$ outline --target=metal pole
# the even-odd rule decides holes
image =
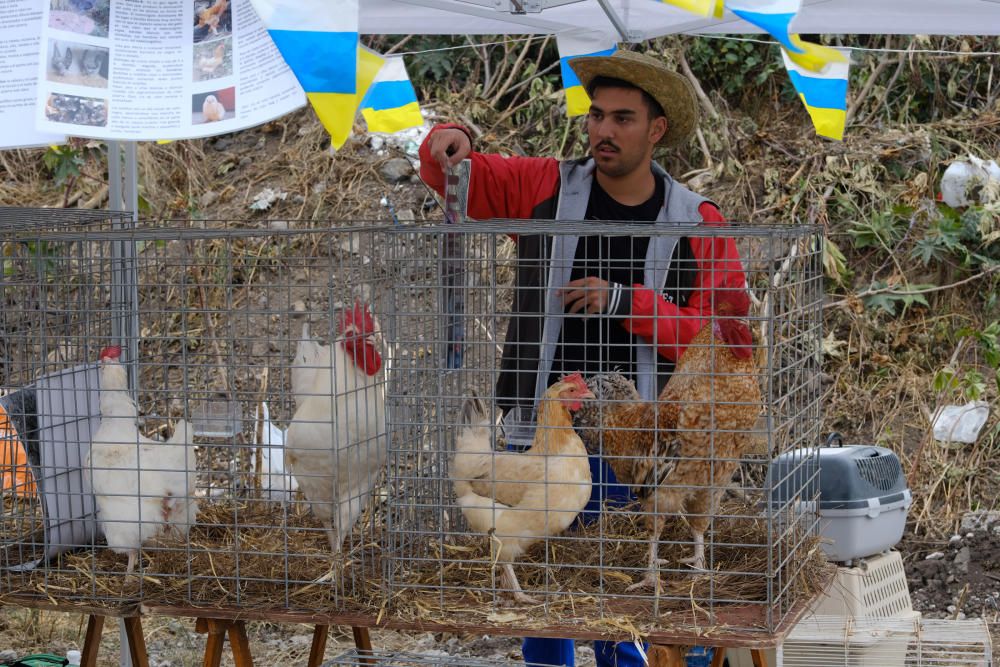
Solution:
[[[123,242],[123,256],[125,264],[125,282],[123,291],[126,335],[129,365],[130,385],[138,393],[138,372],[137,368],[139,327],[139,308],[138,281],[135,242],[133,238]],[[137,141],[125,142],[125,179],[124,190],[126,209],[132,212],[131,223],[132,230],[137,226],[139,215],[137,158]]]
[[[126,242],[116,241],[111,244],[113,265],[112,276],[112,336],[117,344],[128,344],[128,366],[130,373],[130,385],[135,392],[135,363],[136,355],[132,348],[133,335],[129,335],[130,322],[129,313],[135,309],[130,308],[127,299],[129,282],[134,286],[134,260],[132,264],[132,275],[129,275],[126,247],[132,245]],[[110,140],[107,144],[107,151],[109,182],[109,209],[113,211],[126,211],[125,198],[128,194],[123,191],[123,164],[121,142]],[[118,618],[120,641],[120,667],[133,667],[129,649],[129,641],[124,619]],[[123,222],[117,218],[112,221],[113,228],[117,230],[124,228]],[[129,142],[126,147],[131,146],[134,152],[135,142]]]

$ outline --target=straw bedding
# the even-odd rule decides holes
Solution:
[[[456,533],[389,536],[365,520],[347,541],[344,554],[333,559],[323,528],[302,505],[245,500],[218,500],[206,505],[186,542],[169,536],[143,550],[141,573],[125,575],[126,558],[100,546],[63,555],[46,570],[9,579],[0,596],[11,601],[23,596],[116,609],[139,601],[151,605],[268,611],[304,610],[313,613],[360,613],[401,622],[531,627],[571,624],[590,631],[641,633],[659,628],[731,622],[742,628],[762,627],[767,617],[768,588],[781,591],[782,610],[787,611],[795,601],[814,596],[827,566],[814,538],[804,537],[794,554],[768,551],[768,524],[746,503],[726,503],[716,520],[707,553],[713,573],[685,571],[678,560],[690,555],[689,532],[682,520],[669,522],[659,552],[676,563],[661,569],[666,589],[655,601],[650,591],[625,592],[626,587],[644,575],[646,544],[640,516],[629,511],[605,511],[601,520],[531,549],[515,567],[522,587],[545,604],[511,607],[499,591],[499,571],[491,566],[489,538]],[[769,558],[775,563],[785,557],[790,565],[776,578],[767,577]],[[382,551],[388,543],[399,545],[395,559]],[[386,575],[394,584],[390,596]]]

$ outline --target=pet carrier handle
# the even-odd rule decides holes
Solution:
[[[835,446],[835,442],[837,447],[844,447],[843,436],[838,432],[832,432],[827,436],[825,444],[826,447],[831,447]]]
[[[463,290],[465,274],[464,260],[461,233],[447,233],[445,239],[443,270],[443,307],[445,322],[445,334],[444,338],[446,349],[444,356],[447,369],[457,369],[463,366],[464,338],[465,295]],[[446,171],[445,199],[445,221],[449,224],[456,224],[466,221],[468,201],[468,194],[471,171],[471,160],[466,158]]]

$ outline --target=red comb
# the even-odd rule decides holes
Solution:
[[[562,381],[568,383],[572,384],[581,389],[586,389],[587,387],[586,383],[581,374],[582,373],[577,372],[563,377]]]
[[[713,309],[716,314],[740,317],[744,317],[748,315],[750,310],[751,302],[746,289],[733,289],[725,288],[716,290],[713,294]]]
[[[342,329],[349,327],[354,327],[363,335],[373,334],[375,329],[374,320],[367,306],[359,301],[357,301],[352,309],[344,311],[342,317]]]
[[[109,346],[101,350],[99,357],[100,360],[111,359],[116,360],[120,358],[122,351],[121,346],[114,345],[116,346]]]

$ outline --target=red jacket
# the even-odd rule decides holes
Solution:
[[[745,287],[745,276],[734,239],[722,237],[688,237],[699,269],[693,289],[685,306],[677,306],[642,284],[633,285],[631,312],[622,319],[622,326],[631,333],[650,340],[657,339],[659,355],[676,362],[685,347],[707,321],[705,315],[711,311],[711,291],[723,287]],[[504,218],[521,219],[554,219],[559,190],[559,162],[553,158],[511,157],[473,152],[467,214],[474,219]],[[438,163],[431,157],[427,139],[435,132],[447,128],[466,130],[459,125],[447,124],[434,127],[420,147],[420,177],[439,194],[444,194],[444,176]],[[724,227],[727,223],[716,206],[706,201],[698,209],[704,224]]]

